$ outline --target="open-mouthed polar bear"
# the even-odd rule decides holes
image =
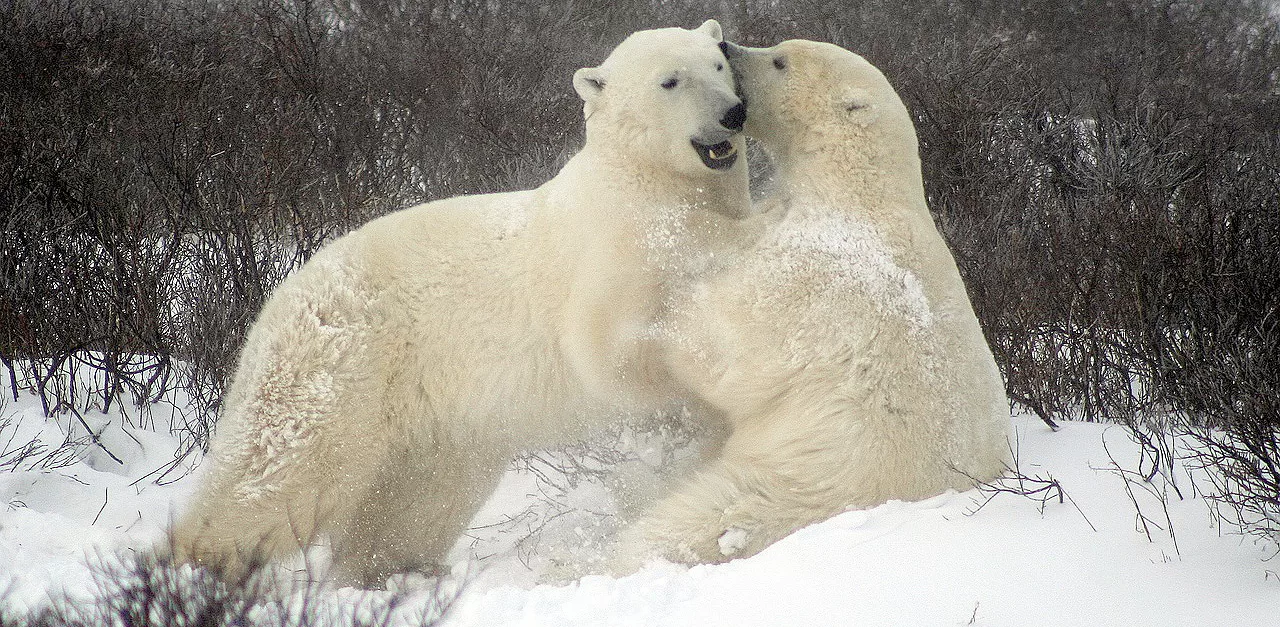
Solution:
[[[436,567],[518,449],[570,443],[625,412],[652,412],[682,395],[660,365],[661,335],[652,326],[670,303],[673,286],[712,271],[720,254],[738,247],[740,219],[750,207],[740,133],[745,114],[721,45],[721,27],[710,20],[695,30],[671,28],[637,32],[620,44],[599,67],[578,70],[572,82],[585,103],[586,144],[551,181],[531,191],[462,197],[420,205],[375,220],[324,248],[274,292],[249,333],[211,446],[209,475],[170,537],[176,556],[240,574],[249,555],[268,560],[295,551],[321,533],[331,537],[340,574],[363,584],[379,584],[389,573]]]

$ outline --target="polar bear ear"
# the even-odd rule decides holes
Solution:
[[[871,93],[867,90],[862,88],[851,88],[843,91],[839,99],[840,105],[848,112],[853,112],[871,108],[873,99]]]
[[[723,33],[721,25],[715,19],[708,19],[694,31],[700,32],[708,35],[717,41],[723,41]]]
[[[575,72],[573,80],[574,87],[580,97],[585,101],[589,103],[593,101],[603,90],[606,83],[603,73],[597,66],[596,68],[581,68]]]

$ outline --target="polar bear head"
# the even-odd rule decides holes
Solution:
[[[713,20],[708,20],[696,29],[666,28],[635,32],[620,44],[599,67],[579,69],[574,76],[574,87],[584,101],[584,112],[587,119],[587,146],[607,156],[616,155],[629,161],[644,160],[642,167],[677,171],[698,176],[721,173],[741,173],[746,165],[738,163],[743,141],[740,134],[745,118],[745,107],[735,92],[735,80],[723,50],[721,26]]]
[[[904,176],[919,172],[918,147],[914,126],[907,109],[885,76],[863,57],[832,44],[792,39],[770,48],[758,49],[726,44],[726,50],[750,110],[746,126],[747,134],[760,140],[780,162],[795,167],[812,167],[831,162],[842,168],[862,164],[885,170],[900,165]]]

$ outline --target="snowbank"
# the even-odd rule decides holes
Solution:
[[[867,511],[852,511],[800,531],[750,559],[692,568],[657,563],[623,579],[589,576],[565,585],[539,585],[555,571],[555,559],[587,559],[603,545],[617,508],[604,484],[587,480],[552,491],[540,477],[551,468],[514,467],[474,524],[478,527],[455,548],[456,574],[469,582],[445,624],[453,626],[534,625],[562,626],[629,625],[920,625],[1051,626],[1160,624],[1194,626],[1275,624],[1280,600],[1280,571],[1264,548],[1217,528],[1190,475],[1181,469],[1147,484],[1130,471],[1139,466],[1139,449],[1121,428],[1073,422],[1052,433],[1035,418],[1016,417],[1018,469],[1029,481],[1004,480],[1005,488],[1035,495],[982,490],[946,494],[918,503],[892,502]],[[85,415],[103,446],[92,443],[76,419],[45,420],[37,400],[25,397],[0,408],[0,558],[0,584],[9,612],[40,605],[53,593],[90,598],[95,588],[85,557],[144,548],[159,539],[174,510],[190,495],[196,475],[178,470],[157,483],[157,470],[170,467],[179,442],[164,430],[133,427],[120,413]],[[425,603],[434,586],[420,575],[391,582],[410,592],[410,602],[396,613],[406,623],[414,623],[414,603]],[[329,591],[333,604],[364,602],[350,590]],[[30,442],[44,450],[23,456],[13,454]]]

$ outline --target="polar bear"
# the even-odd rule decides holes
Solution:
[[[757,247],[730,270],[696,283],[671,321],[682,348],[673,367],[679,378],[724,416],[728,436],[705,466],[621,532],[614,571],[627,571],[654,557],[689,563],[708,563],[752,555],[797,529],[850,508],[870,507],[892,499],[916,500],[995,478],[1007,466],[1009,411],[1001,377],[969,301],[957,267],[927,208],[914,128],[907,109],[883,75],[861,57],[831,44],[792,40],[768,49],[728,48],[750,111],[746,128],[776,158],[777,190],[762,203],[762,220],[771,221]]]
[[[740,133],[745,116],[723,49],[721,27],[711,19],[695,30],[669,28],[638,32],[625,39],[599,67],[581,69],[572,78],[586,117],[585,145],[554,178],[535,190],[455,198],[420,205],[377,219],[324,247],[272,294],[247,337],[211,448],[207,478],[169,537],[175,557],[242,574],[249,554],[265,560],[291,553],[321,535],[331,538],[339,578],[370,586],[395,572],[436,567],[518,449],[566,444],[624,413],[659,411],[683,393],[660,366],[661,334],[651,328],[670,304],[673,287],[715,270],[718,254],[735,249],[741,220],[750,207]]]

